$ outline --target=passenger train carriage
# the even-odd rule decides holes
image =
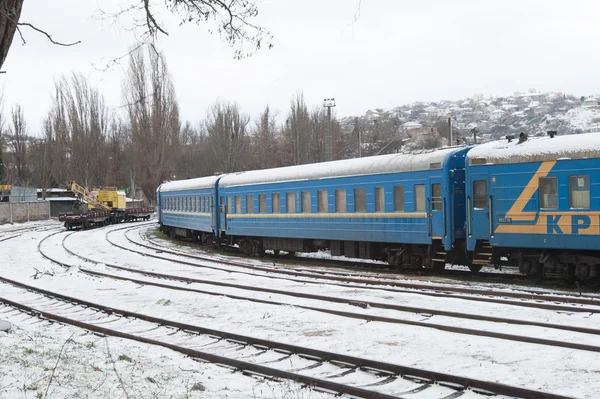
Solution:
[[[159,219],[162,230],[176,236],[191,237],[198,236],[206,242],[209,233],[222,242],[239,245],[245,253],[261,253],[267,249],[277,252],[313,251],[329,248],[333,254],[372,259],[385,259],[401,267],[441,267],[457,253],[453,248],[464,248],[465,232],[464,158],[468,148],[464,146],[410,154],[396,154],[229,174],[217,177],[210,177],[165,183],[157,191],[160,206]],[[197,197],[213,198],[210,207],[218,197],[220,206],[206,209],[204,205],[198,208]]]
[[[206,177],[163,183],[157,190],[158,215],[159,223],[166,228],[163,230],[173,237],[199,238],[204,244],[212,241],[219,227],[214,223],[219,220],[217,210],[214,206],[217,197],[216,186],[220,176]]]
[[[245,172],[165,183],[158,188],[159,220],[162,230],[174,236],[195,237],[205,242],[236,244],[246,253],[262,253],[266,250],[294,252],[330,249],[333,255],[385,260],[399,268],[422,268],[443,269],[448,262],[467,266],[476,272],[484,265],[516,265],[523,274],[539,277],[577,278],[591,285],[600,285],[600,134],[581,134],[566,136],[505,140],[473,146],[454,147],[409,154],[396,154]]]
[[[520,140],[514,139],[481,144],[470,150],[467,155],[467,180],[468,228],[467,249],[473,253],[473,264],[502,264],[502,257],[509,264],[518,265],[522,274],[572,279],[576,277],[592,285],[600,284],[600,134],[584,134],[553,137],[553,133],[550,137]]]
[[[461,147],[411,154],[397,154],[229,174],[219,180],[218,191],[225,210],[221,215],[221,235],[228,237],[230,243],[239,243],[242,250],[249,252],[261,252],[265,249],[308,252],[330,247],[332,254],[372,259],[390,259],[399,265],[436,266],[444,267],[446,255],[453,247],[457,239],[464,239],[464,216],[452,209],[464,207],[464,158],[467,148]]]

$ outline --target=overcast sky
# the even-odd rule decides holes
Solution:
[[[412,102],[463,98],[476,93],[506,95],[531,88],[585,95],[600,93],[600,54],[597,50],[600,37],[600,2],[596,0],[515,0],[493,1],[469,0],[362,0],[357,20],[353,23],[359,7],[359,0],[261,0],[259,21],[274,34],[274,49],[258,51],[251,59],[233,60],[233,50],[216,36],[209,35],[203,26],[179,26],[156,1],[171,36],[160,38],[159,46],[164,51],[174,81],[183,119],[197,124],[212,103],[219,99],[238,102],[244,112],[256,116],[267,104],[285,114],[293,94],[302,89],[309,107],[321,105],[324,97],[336,97],[338,117],[362,114],[371,108],[388,108]],[[20,22],[30,22],[50,32],[57,41],[82,41],[75,47],[56,47],[42,36],[24,27],[25,46],[16,34],[0,79],[4,91],[5,113],[15,102],[23,105],[31,134],[38,133],[51,101],[54,79],[72,71],[82,72],[101,88],[110,107],[117,109],[121,105],[123,68],[117,67],[103,73],[97,70],[107,59],[124,55],[135,40],[132,33],[97,18],[99,4],[108,11],[134,0],[26,0]]]

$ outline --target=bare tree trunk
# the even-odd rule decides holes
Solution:
[[[23,109],[21,105],[17,103],[12,110],[12,125],[10,146],[12,150],[13,162],[16,173],[14,183],[22,185],[28,185],[27,147],[26,122],[25,122]]]
[[[148,57],[145,56],[143,49],[139,48],[131,53],[129,61],[129,66],[124,84],[124,94],[128,107],[128,115],[131,132],[132,153],[134,158],[134,168],[136,176],[146,197],[154,204],[156,196],[156,188],[165,180],[173,175],[175,171],[175,163],[178,158],[180,126],[178,105],[173,84],[163,55],[156,52],[155,48],[148,48]]]
[[[24,0],[1,0],[0,3],[0,67],[1,69],[6,59],[16,31],[18,21],[19,21]]]

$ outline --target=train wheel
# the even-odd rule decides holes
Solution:
[[[472,264],[468,266],[471,272],[476,273],[480,271],[484,265]]]
[[[588,286],[593,288],[597,288],[600,287],[600,277],[589,277],[591,278],[586,278],[581,280]]]
[[[532,282],[537,283],[541,282],[543,279],[543,273],[541,269],[533,273],[531,273],[526,275],[527,279]]]

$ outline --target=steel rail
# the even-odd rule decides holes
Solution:
[[[569,397],[493,382],[475,379],[427,370],[376,361],[288,344],[210,329],[110,307],[106,307],[92,302],[56,293],[4,278],[0,278],[4,282],[35,292],[71,303],[96,309],[105,313],[120,315],[127,318],[134,318],[187,331],[216,336],[229,340],[311,356],[328,361],[336,361],[374,370],[384,371],[405,377],[414,376],[428,380],[457,385],[459,390],[471,389],[475,391],[479,390],[486,394],[493,393],[525,398],[564,399]],[[101,334],[119,337],[168,348],[192,357],[264,375],[302,382],[308,385],[365,398],[398,398],[394,396],[294,373],[187,348],[165,342],[115,330],[85,322],[75,320],[0,297],[0,302],[35,315],[62,323],[72,325]]]

